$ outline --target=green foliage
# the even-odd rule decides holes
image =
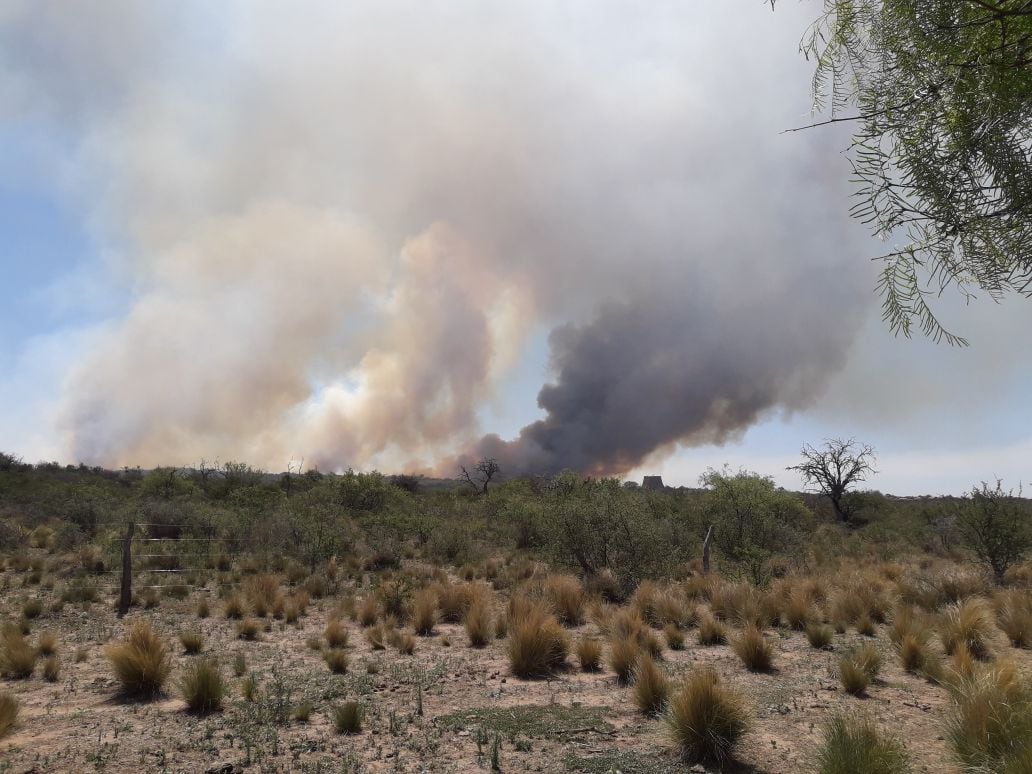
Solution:
[[[1032,510],[1028,502],[1003,489],[1002,482],[998,480],[993,488],[984,482],[972,490],[968,499],[960,502],[955,515],[957,527],[965,543],[975,555],[993,574],[998,583],[1002,582],[1008,569],[1023,560],[1032,549]]]
[[[893,330],[909,335],[915,322],[932,338],[964,343],[941,326],[927,300],[952,286],[965,295],[979,289],[995,299],[1009,292],[1032,295],[1032,152],[1032,62],[1028,55],[1028,38],[1032,31],[1032,17],[1024,0],[923,0],[825,0],[825,11],[802,44],[806,54],[816,62],[814,93],[817,108],[830,107],[834,117],[857,121],[850,156],[859,191],[851,214],[869,225],[876,234],[900,246],[885,255],[879,287],[884,299],[884,315]]]
[[[733,474],[726,468],[721,472],[710,469],[701,479],[708,491],[705,502],[706,513],[714,526],[714,544],[733,568],[743,573],[756,585],[762,585],[771,578],[770,560],[776,555],[790,552],[799,545],[806,530],[812,522],[812,515],[796,496],[777,487],[770,477],[744,471]]]

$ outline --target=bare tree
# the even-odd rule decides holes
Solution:
[[[848,523],[851,519],[852,509],[846,500],[848,489],[855,483],[865,481],[867,476],[877,472],[874,467],[875,455],[873,448],[865,444],[860,444],[852,438],[847,440],[839,439],[826,439],[821,449],[805,444],[800,452],[804,460],[798,465],[790,466],[786,469],[799,471],[805,483],[810,489],[824,495],[830,499],[837,521]]]
[[[488,485],[495,476],[500,473],[500,466],[496,459],[492,458],[485,458],[481,460],[470,470],[465,466],[460,467],[462,475],[460,479],[469,485],[476,491],[482,494],[486,495],[488,490]]]

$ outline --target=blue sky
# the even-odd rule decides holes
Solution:
[[[1032,412],[1028,405],[1032,303],[941,300],[942,318],[973,342],[966,350],[893,337],[881,322],[871,258],[886,248],[845,217],[849,192],[841,132],[777,133],[809,118],[808,72],[795,44],[818,5],[810,1],[774,14],[744,0],[711,12],[662,6],[635,15],[617,3],[430,9],[398,1],[371,8],[313,4],[303,16],[269,6],[182,4],[171,10],[103,2],[77,19],[25,2],[0,15],[0,98],[0,384],[0,446],[32,460],[190,464],[202,457],[243,458],[273,469],[301,456],[331,466],[439,469],[489,431],[509,440],[548,413],[537,404],[543,383],[617,384],[627,373],[592,379],[574,366],[585,331],[604,331],[611,303],[645,306],[634,319],[682,354],[665,364],[662,351],[646,355],[669,383],[645,386],[657,400],[679,392],[697,413],[710,369],[756,382],[759,408],[719,445],[709,441],[720,413],[710,406],[682,430],[653,429],[657,451],[625,471],[630,478],[658,471],[671,483],[693,485],[707,467],[746,467],[798,487],[790,466],[803,443],[851,436],[877,447],[880,471],[870,486],[899,494],[959,492],[994,476],[1015,487],[1028,476]],[[649,318],[674,286],[684,295],[668,322]],[[752,392],[725,382],[713,401]],[[553,347],[548,334],[564,325],[576,332]],[[589,423],[639,429],[601,415]],[[557,350],[567,371],[551,368]]]

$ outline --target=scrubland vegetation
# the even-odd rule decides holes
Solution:
[[[567,474],[548,480],[493,481],[488,489],[378,474],[268,476],[241,465],[189,471],[109,471],[7,462],[0,470],[0,538],[3,630],[0,641],[0,761],[38,770],[297,771],[610,771],[1029,772],[1032,761],[1032,566],[1028,562],[1030,503],[983,485],[967,498],[893,498],[866,491],[837,504],[777,489],[766,477],[711,471],[701,489],[651,490]],[[116,617],[122,541],[129,521],[134,522],[134,603],[125,618]],[[703,572],[702,543],[713,525],[711,572]]]

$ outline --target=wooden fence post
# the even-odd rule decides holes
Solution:
[[[703,546],[702,561],[704,574],[708,575],[710,571],[710,548],[713,529],[713,525],[709,525],[704,541]]]
[[[136,523],[130,522],[123,542],[121,588],[118,609],[118,618],[124,616],[128,611],[132,601],[132,566],[131,545]]]

